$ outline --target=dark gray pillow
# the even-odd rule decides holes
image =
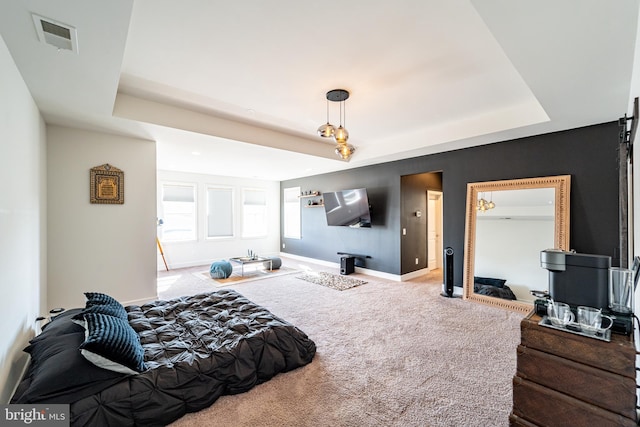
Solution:
[[[84,330],[67,318],[53,322],[58,322],[57,327],[63,324],[76,331],[63,334],[47,335],[41,334],[40,338],[25,349],[31,356],[31,362],[24,378],[20,383],[10,403],[28,403],[45,402],[51,404],[74,402],[79,399],[98,392],[122,380],[126,375],[113,371],[100,368],[86,360],[80,353],[78,347],[84,340]]]
[[[474,276],[474,283],[480,285],[489,285],[494,286],[500,288],[504,287],[505,283],[506,283],[506,279],[503,279],[491,278]]]
[[[43,324],[42,329],[42,333],[30,340],[31,344],[51,338],[54,339],[59,336],[74,333],[84,333],[82,327],[71,321],[72,317],[80,313],[83,309],[75,308],[66,311],[55,317],[49,322]]]
[[[516,300],[516,297],[508,286],[501,287],[503,288],[490,285],[478,285],[478,288],[474,290],[477,294],[489,296],[496,297],[509,300]]]
[[[82,355],[91,362],[100,367],[122,373],[133,374],[144,371],[146,367],[144,361],[144,351],[137,334],[127,321],[113,316],[97,313],[85,313],[84,318],[86,322],[86,337],[80,348]]]

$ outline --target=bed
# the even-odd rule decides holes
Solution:
[[[302,331],[231,289],[123,308],[108,295],[88,292],[86,307],[66,311],[46,325],[25,350],[32,357],[29,366],[10,403],[70,403],[71,425],[159,426],[168,424],[188,413],[208,407],[222,395],[242,393],[282,372],[286,372],[310,363],[315,355],[315,343]]]

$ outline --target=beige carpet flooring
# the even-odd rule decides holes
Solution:
[[[342,292],[298,279],[295,273],[283,276],[229,286],[303,330],[317,344],[317,354],[310,365],[277,376],[245,393],[221,397],[209,408],[187,415],[174,423],[173,427],[200,426],[254,427],[381,426],[389,427],[424,426],[507,426],[512,403],[512,380],[516,367],[516,348],[520,338],[519,325],[522,315],[453,298],[441,297],[441,275],[426,276],[406,282],[396,282],[359,274],[352,275],[368,282]],[[162,299],[216,290],[191,274],[198,268],[159,272],[159,294]],[[283,258],[283,264],[295,269],[338,272],[329,268]]]

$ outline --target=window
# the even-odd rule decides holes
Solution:
[[[195,200],[196,188],[195,184],[162,184],[162,205],[164,213],[163,219],[162,234],[164,241],[179,241],[196,240],[196,204]]]
[[[300,201],[299,197],[300,193],[300,187],[293,187],[291,188],[285,188],[283,196],[284,200],[284,237],[288,238],[301,239],[301,220]]]
[[[233,228],[233,189],[227,188],[207,187],[207,238],[233,237],[234,233]]]
[[[262,189],[244,189],[243,192],[242,233],[242,237],[262,237],[267,235],[267,220],[266,197],[266,191]]]

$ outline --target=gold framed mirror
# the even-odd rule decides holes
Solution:
[[[554,176],[485,182],[469,183],[467,189],[463,286],[463,299],[524,313],[528,313],[533,307],[533,298],[528,290],[548,290],[548,278],[539,263],[539,251],[552,248],[569,250],[570,186],[570,175]],[[494,284],[498,286],[484,286]]]

